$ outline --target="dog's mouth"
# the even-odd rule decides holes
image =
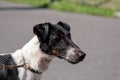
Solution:
[[[72,64],[76,64],[84,60],[84,59],[86,55],[82,56],[81,56],[77,58],[73,57],[64,58],[66,61]]]
[[[72,56],[74,55],[66,56],[61,56],[57,55],[56,57],[60,58],[58,59],[63,59],[72,64],[76,64],[84,60],[84,59],[86,55],[86,54],[81,55],[83,56]]]
[[[62,51],[64,52],[62,53],[57,54],[59,53],[55,50],[53,50],[52,54],[53,52],[52,56],[53,55],[59,58],[59,59],[63,59],[72,64],[76,64],[84,60],[84,59],[86,55],[83,51],[73,51],[76,49],[72,49],[68,51],[64,50],[66,51]]]
[[[78,49],[74,48],[69,48],[66,52],[66,56],[64,58],[65,60],[72,64],[76,64],[84,60],[84,59],[86,55],[86,53],[85,53],[81,50],[77,48]]]
[[[86,55],[87,54],[82,51],[74,51],[74,53],[71,49],[71,51],[66,53],[66,55],[62,56],[56,56],[59,58],[63,59],[72,64],[76,64],[84,60]],[[74,50],[74,49],[73,48],[73,50]]]

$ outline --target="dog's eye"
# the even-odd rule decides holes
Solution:
[[[58,38],[55,38],[54,41],[56,42],[58,42],[62,39]]]
[[[55,37],[57,38],[52,38],[50,41],[50,45],[53,46],[57,45],[60,41],[62,39]]]
[[[52,36],[51,40],[53,41],[51,42],[58,42],[62,39],[60,37],[56,36]]]

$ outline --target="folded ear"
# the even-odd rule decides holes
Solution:
[[[34,27],[33,29],[34,35],[35,33],[41,42],[45,42],[48,37],[48,36],[50,29],[50,23],[42,23],[44,24],[39,24],[35,26]]]
[[[70,31],[70,27],[69,24],[65,23],[61,21],[60,20],[57,24],[61,25],[62,27],[68,31]]]
[[[50,50],[48,44],[49,40],[47,39],[49,39],[50,29],[51,24],[49,23],[42,23],[44,24],[39,24],[35,26],[34,25],[33,31],[35,35],[37,35],[38,38],[41,43],[40,46],[41,50],[45,52],[45,53],[49,53]]]

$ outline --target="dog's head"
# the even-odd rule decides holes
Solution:
[[[70,30],[70,26],[67,24],[60,21],[61,22],[59,22],[56,24],[47,23],[39,24],[35,26],[34,25],[33,31],[37,36],[40,42],[40,49],[45,53],[49,55],[54,55],[58,57],[59,58],[64,59],[69,62],[73,64],[75,64],[81,61],[85,58],[86,54],[82,51],[81,50],[76,44],[72,42],[71,37]]]

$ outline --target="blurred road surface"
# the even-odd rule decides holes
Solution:
[[[15,51],[17,49],[22,48],[22,46],[28,42],[34,35],[32,30],[33,26],[39,23],[44,22],[50,22],[55,23],[59,21],[63,21],[69,23],[71,26],[72,40],[78,45],[79,45],[82,50],[87,53],[86,59],[82,62],[76,65],[72,65],[68,63],[63,60],[57,59],[57,58],[53,60],[48,69],[42,76],[42,80],[120,80],[120,19],[108,18],[86,15],[81,15],[72,13],[55,11],[56,10],[44,9],[39,9],[19,4],[4,2],[1,1],[0,4],[0,53],[4,53],[11,52]]]

